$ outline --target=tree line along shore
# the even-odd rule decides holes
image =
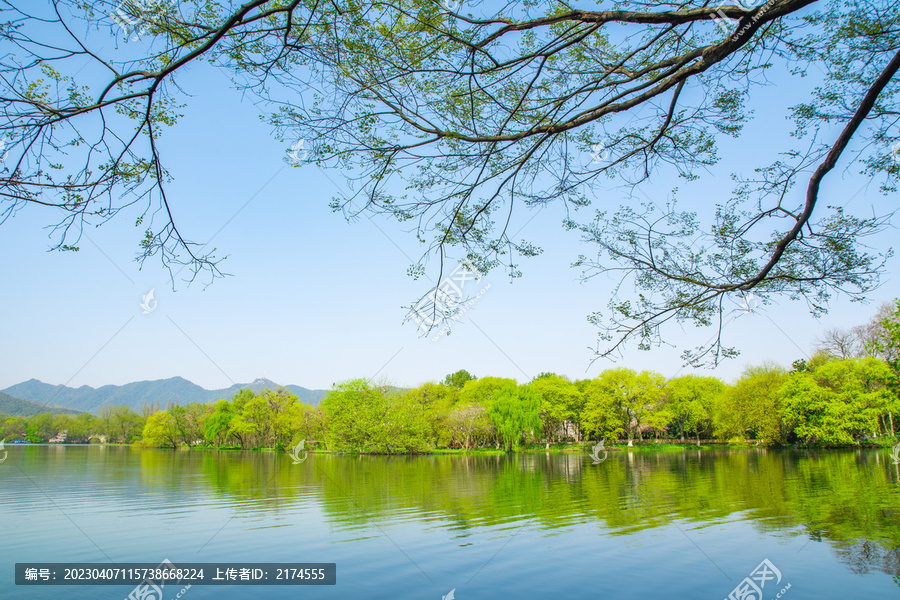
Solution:
[[[770,446],[807,446],[838,447],[893,444],[900,426],[895,420],[900,411],[900,306],[900,300],[884,306],[868,324],[845,330],[826,331],[811,359],[795,361],[790,370],[773,363],[750,367],[732,384],[713,377],[691,374],[668,379],[659,373],[619,367],[607,369],[592,379],[572,380],[554,373],[542,373],[526,384],[502,377],[476,377],[464,370],[447,375],[444,381],[405,389],[383,382],[354,379],[335,384],[316,407],[302,402],[285,389],[241,390],[232,398],[205,404],[145,406],[141,414],[126,406],[104,406],[97,415],[37,414],[27,417],[0,415],[0,440],[69,443],[106,442],[136,444],[150,447],[289,448],[305,440],[305,447],[340,452],[397,454],[452,450],[549,448],[553,446],[600,441],[632,443],[650,440],[712,441]]]

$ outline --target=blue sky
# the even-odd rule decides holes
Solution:
[[[545,370],[580,378],[596,375],[604,368],[622,365],[674,375],[687,372],[679,358],[682,350],[708,341],[712,332],[671,326],[664,332],[673,346],[646,352],[629,349],[619,359],[592,361],[597,332],[585,318],[605,305],[616,281],[604,276],[580,283],[579,272],[569,267],[579,253],[593,253],[573,232],[563,231],[561,207],[517,211],[514,229],[545,249],[540,257],[520,261],[525,276],[510,283],[498,270],[477,284],[490,287],[447,336],[435,341],[421,337],[414,323],[403,324],[407,306],[434,285],[428,279],[412,280],[405,271],[423,251],[405,225],[378,218],[349,224],[327,206],[343,180],[341,174],[306,165],[294,169],[285,160],[290,142],[280,142],[259,118],[260,109],[241,97],[223,73],[212,67],[195,67],[179,81],[191,96],[179,125],[165,132],[162,143],[165,163],[175,179],[169,190],[179,227],[190,240],[208,242],[229,257],[221,267],[231,275],[208,286],[176,280],[174,293],[168,274],[153,258],[141,268],[133,261],[143,229],[134,227],[137,212],[123,214],[102,227],[87,230],[79,253],[50,253],[47,228],[53,217],[44,207],[27,206],[0,227],[4,318],[0,324],[0,389],[33,377],[52,384],[97,386],[180,376],[212,389],[263,377],[318,389],[352,377],[382,377],[401,386],[416,385],[464,368],[475,374],[511,377],[523,382]],[[783,300],[747,315],[736,311],[724,339],[741,350],[740,358],[724,362],[713,374],[730,381],[746,366],[772,360],[785,365],[806,354],[825,328],[865,323],[880,304],[898,295],[891,278],[898,261],[892,258],[884,283],[867,306],[836,297],[826,318],[815,320],[803,304]],[[707,213],[731,191],[730,172],[746,172],[771,160],[773,146],[791,127],[784,117],[784,103],[803,83],[780,74],[780,84],[754,93],[755,117],[740,140],[722,140],[722,163],[710,174],[691,184],[664,172],[640,189],[659,203],[677,185],[680,199]],[[885,198],[854,173],[837,170],[828,175],[821,205],[840,204],[861,215],[888,211],[896,198]],[[157,309],[143,315],[139,302],[154,288]],[[886,249],[894,233],[890,230],[876,240],[875,248]],[[611,189],[609,196],[617,201],[623,194]]]

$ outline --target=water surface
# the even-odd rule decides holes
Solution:
[[[0,466],[0,598],[123,600],[134,586],[15,587],[13,569],[15,562],[260,562],[334,562],[338,567],[335,587],[192,587],[180,596],[188,600],[262,598],[440,599],[454,589],[457,600],[509,598],[724,598],[765,559],[777,568],[782,581],[767,581],[762,598],[770,599],[790,584],[782,599],[900,597],[900,470],[887,451],[686,450],[673,453],[610,453],[604,462],[594,465],[588,455],[533,454],[527,455],[394,457],[315,455],[296,465],[288,455],[263,452],[168,451],[113,447],[7,446],[9,456]],[[167,586],[165,600],[172,600],[183,588]]]

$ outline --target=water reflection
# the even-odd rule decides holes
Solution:
[[[792,538],[803,537],[830,542],[838,558],[856,573],[880,572],[900,576],[900,469],[884,451],[857,451],[695,450],[667,453],[610,452],[606,461],[594,465],[586,454],[532,454],[524,455],[383,457],[310,454],[308,460],[296,465],[286,454],[260,452],[172,451],[123,448],[31,446],[13,449],[0,470],[0,504],[4,511],[27,511],[32,509],[17,496],[33,482],[40,482],[43,494],[63,490],[70,505],[84,498],[145,508],[160,507],[179,497],[178,511],[220,507],[235,508],[248,518],[265,516],[269,526],[278,526],[279,519],[314,506],[334,530],[352,531],[382,524],[416,520],[463,535],[474,528],[512,526],[526,522],[544,533],[587,525],[614,536],[626,536],[674,524],[680,528],[707,527],[723,523],[746,522],[759,532]]]

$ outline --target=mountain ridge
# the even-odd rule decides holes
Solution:
[[[210,402],[221,399],[231,399],[240,389],[250,389],[256,392],[266,389],[275,389],[281,386],[265,378],[258,378],[249,383],[235,384],[227,388],[208,390],[179,376],[165,379],[139,381],[120,385],[109,384],[95,388],[85,385],[76,388],[45,383],[33,378],[6,388],[0,391],[14,398],[46,405],[50,403],[59,407],[85,412],[95,413],[103,405],[125,405],[140,412],[145,404],[156,403],[163,408],[169,403],[185,404]],[[303,402],[315,406],[328,390],[310,389],[295,385],[282,386]]]
[[[55,414],[70,414],[74,416],[83,412],[73,409],[56,405],[26,400],[0,392],[0,415],[27,417],[40,413],[51,412]]]

